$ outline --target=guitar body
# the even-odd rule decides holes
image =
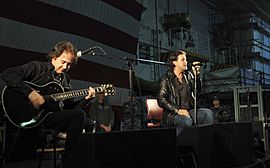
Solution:
[[[58,111],[62,110],[61,104],[63,104],[62,101],[56,101],[51,98],[45,96],[51,94],[64,92],[64,89],[58,84],[54,82],[47,83],[46,85],[39,86],[29,82],[24,82],[28,85],[27,86],[37,91],[37,92],[45,97],[45,104],[38,110],[34,108],[32,104],[25,95],[24,95],[11,87],[7,87],[7,86],[3,89],[1,97],[2,105],[4,111],[7,117],[10,121],[13,124],[18,127],[23,128],[31,128],[36,126],[40,124],[46,117],[47,116],[54,111]]]
[[[50,82],[44,85],[40,86],[34,84],[29,82],[23,82],[31,89],[36,91],[45,98],[45,103],[38,110],[34,108],[32,104],[27,97],[20,92],[11,87],[4,86],[2,90],[1,98],[3,110],[5,114],[11,123],[16,126],[20,128],[32,128],[38,125],[51,113],[63,110],[65,103],[69,99],[86,95],[88,95],[88,89],[83,89],[75,91],[64,92],[64,88],[56,82]],[[114,86],[110,84],[106,84],[99,87],[93,88],[96,92],[94,93],[103,92],[107,95],[114,95],[115,91]]]

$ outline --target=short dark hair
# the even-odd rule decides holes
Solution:
[[[216,95],[214,96],[213,97],[212,101],[216,100],[220,100],[220,98]]]
[[[186,52],[182,50],[177,50],[179,51],[173,51],[169,53],[169,56],[167,61],[169,62],[171,68],[172,70],[175,66],[173,63],[173,61],[177,61],[178,57],[178,56],[183,54],[186,55]]]
[[[75,61],[74,61],[73,65],[77,64],[78,59],[77,54],[77,50],[76,48],[71,42],[67,41],[63,41],[56,43],[53,49],[49,52],[48,56],[49,60],[51,60],[56,57],[58,57],[65,51],[72,53],[75,57]]]

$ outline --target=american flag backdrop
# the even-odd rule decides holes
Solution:
[[[56,43],[63,40],[71,41],[81,51],[93,46],[100,46],[106,53],[106,55],[96,55],[92,56],[86,55],[80,58],[78,63],[70,72],[71,77],[77,87],[83,87],[89,84],[93,84],[112,83],[117,89],[117,93],[112,100],[112,104],[122,104],[126,99],[129,86],[128,71],[127,63],[119,58],[123,57],[136,58],[137,47],[141,17],[144,7],[140,3],[135,0],[61,0],[8,0],[0,6],[0,51],[1,55],[0,68],[0,72],[10,67],[26,63],[32,60],[42,60],[46,61],[47,54]]]

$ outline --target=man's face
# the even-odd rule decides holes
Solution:
[[[60,74],[69,70],[71,66],[75,60],[75,56],[70,52],[68,52],[64,51],[59,57],[53,57],[51,61],[55,69],[55,72],[58,74]]]
[[[98,93],[97,96],[99,101],[103,102],[105,97],[105,95],[102,91],[101,93]]]
[[[213,105],[215,106],[219,106],[220,105],[220,101],[216,99],[213,100]]]
[[[187,63],[186,55],[185,54],[181,54],[177,57],[179,58],[175,61],[173,61],[173,63],[175,66],[175,68],[177,68],[182,71],[187,70],[187,66],[188,62]]]

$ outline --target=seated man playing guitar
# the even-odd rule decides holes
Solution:
[[[78,139],[82,132],[84,126],[85,114],[81,109],[85,103],[86,105],[90,99],[95,96],[95,89],[91,87],[83,91],[73,92],[60,93],[71,90],[70,79],[66,72],[74,65],[76,64],[78,59],[77,55],[77,51],[75,47],[71,42],[63,41],[56,44],[48,56],[50,60],[49,62],[43,62],[33,61],[23,65],[7,69],[2,73],[1,78],[7,86],[2,93],[2,104],[7,117],[11,122],[13,124],[21,128],[31,128],[37,126],[41,123],[43,123],[44,127],[67,133],[64,157],[66,157]],[[87,95],[79,101],[75,102],[73,98],[77,96],[83,96]]]

